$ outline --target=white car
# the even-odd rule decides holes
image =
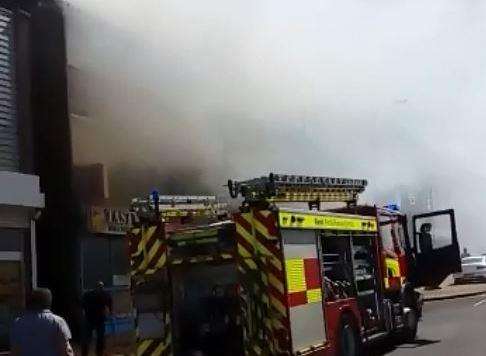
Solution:
[[[462,268],[462,272],[453,274],[454,282],[456,284],[462,283],[470,281],[486,281],[486,256],[471,256],[463,258],[461,262]]]

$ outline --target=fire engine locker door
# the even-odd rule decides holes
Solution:
[[[460,252],[457,238],[454,211],[450,209],[413,216],[413,250],[415,253],[415,265],[412,271],[411,279],[415,286],[438,286],[449,274],[461,271],[461,265]]]
[[[318,256],[317,236],[315,230],[287,230],[283,229],[281,233],[282,234],[287,286],[290,320],[291,338],[294,353],[315,346],[322,345],[326,340],[326,334],[322,298],[322,289]]]

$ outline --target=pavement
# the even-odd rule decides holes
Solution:
[[[426,302],[433,301],[449,299],[465,297],[486,294],[486,283],[473,283],[454,285],[452,276],[449,276],[440,286],[438,289],[429,290],[421,289],[420,290]]]
[[[394,345],[385,343],[379,344],[367,352],[367,356],[420,356],[424,355],[457,356],[486,356],[486,295],[477,295],[477,296],[440,300],[424,304],[423,318],[419,326],[418,336],[416,342],[398,345]]]

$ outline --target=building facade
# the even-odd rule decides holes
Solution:
[[[37,286],[50,288],[54,296],[54,310],[67,318],[75,333],[77,324],[71,321],[76,320],[80,314],[77,300],[78,248],[75,237],[76,227],[80,220],[72,187],[72,162],[67,93],[66,56],[62,4],[54,0],[0,0],[0,240],[0,352],[9,349],[8,336],[12,319],[25,307],[25,297],[30,289]]]
[[[12,2],[0,1],[0,352],[8,350],[9,329],[13,319],[25,308],[25,296],[31,289],[36,287],[38,282],[36,224],[42,214],[45,203],[44,196],[41,192],[40,180],[35,171],[34,146],[34,123],[32,113],[30,63],[30,36],[29,29],[30,15],[28,8]]]

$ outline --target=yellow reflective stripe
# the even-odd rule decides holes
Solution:
[[[254,244],[254,240],[253,236],[248,233],[245,228],[244,229],[241,225],[237,224],[236,227],[237,234],[238,234],[246,240],[249,245],[253,246]]]
[[[271,319],[267,318],[265,318],[264,321],[265,326],[270,330],[271,330],[272,326]]]
[[[147,257],[144,258],[138,269],[140,272],[140,270],[144,270],[152,260],[157,252],[161,245],[161,242],[157,239],[154,243],[149,252]]]
[[[166,348],[167,348],[168,344],[164,343],[166,342],[161,342],[155,350],[154,349],[153,355],[161,355]]]
[[[240,244],[238,244],[238,251],[243,260],[248,266],[249,268],[254,270],[257,269],[257,265],[256,264],[253,260],[251,254]]]
[[[142,244],[138,244],[137,249],[137,251],[131,254],[132,260],[140,255],[143,251],[143,250],[140,245]]]
[[[267,275],[266,275],[263,273],[261,273],[261,280],[265,286],[268,286],[268,279]]]
[[[388,278],[384,278],[384,282],[385,288],[389,288],[390,286]]]
[[[243,257],[244,258],[250,258],[252,257],[251,253],[243,246],[244,245],[238,244],[238,251],[239,255]]]
[[[160,258],[156,265],[156,268],[159,269],[163,267],[165,265],[166,261],[166,258],[167,256],[165,252]]]
[[[261,222],[254,218],[255,219],[252,219],[255,229],[257,230],[264,236],[268,239],[274,240],[278,237],[271,236],[268,231],[268,230]]]
[[[399,277],[400,275],[400,270],[399,263],[397,259],[389,258],[385,258],[385,263],[388,277]],[[390,271],[391,273],[391,274],[389,273]]]
[[[153,342],[153,340],[142,340],[144,341],[140,342],[137,348],[137,355],[143,355],[145,352],[150,346]]]
[[[249,258],[244,258],[246,259],[243,259],[246,264],[250,269],[255,270],[257,269],[257,265],[256,264],[253,260]]]
[[[155,226],[150,226],[144,231],[142,231],[142,239],[144,243],[144,245],[146,244],[147,240],[151,238],[155,231],[157,227]]]
[[[345,217],[324,215],[287,212],[279,212],[279,221],[280,227],[285,228],[317,229],[347,230],[358,231],[364,231],[377,232],[377,223],[375,219],[371,218]]]
[[[284,294],[284,286],[282,282],[276,277],[271,273],[269,273],[268,276],[268,280],[270,284],[274,287],[282,294]]]
[[[166,253],[165,253],[161,255],[161,256],[157,262],[154,268],[150,269],[149,269],[144,273],[147,274],[154,274],[155,272],[163,267],[164,267],[166,260]]]
[[[156,249],[153,248],[161,244],[160,243],[157,239],[149,252],[148,251],[148,256],[144,256],[144,257],[137,269],[137,271],[142,271],[147,268],[148,265],[151,259],[156,252]],[[142,238],[140,244],[145,253],[147,241],[151,238],[154,233],[156,228],[155,226],[150,226],[145,232],[142,228]]]
[[[286,271],[286,275],[288,291],[289,293],[300,292],[307,290],[306,284],[304,266],[304,259],[285,259]]]
[[[307,303],[309,303],[320,302],[322,299],[322,293],[320,288],[316,288],[318,289],[311,289],[306,291],[307,299]]]
[[[279,301],[281,300],[276,299],[274,296],[270,295],[270,297],[271,305],[282,315],[286,316],[287,314],[287,310],[285,306]]]

